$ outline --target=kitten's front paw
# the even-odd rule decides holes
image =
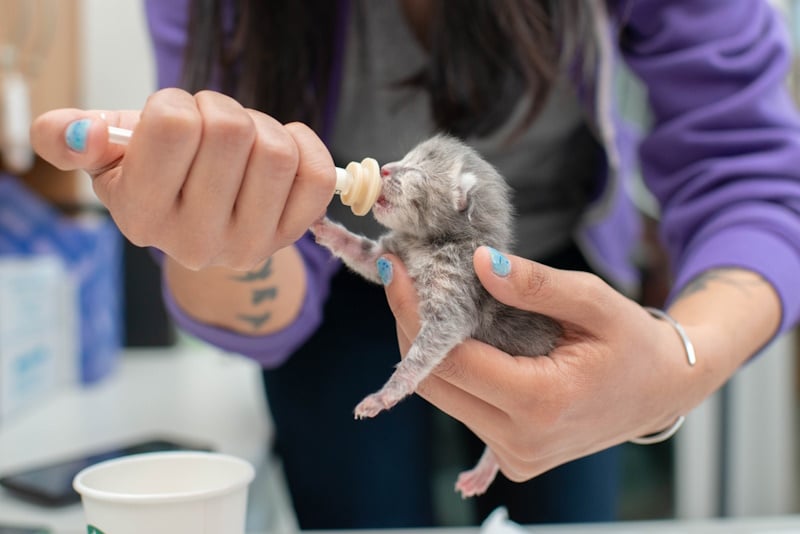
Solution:
[[[326,226],[329,226],[330,222],[328,219],[323,217],[323,218],[319,219],[312,224],[308,229],[316,236],[324,234]]]
[[[354,411],[355,418],[360,420],[361,419],[370,418],[374,417],[382,411],[389,408],[384,405],[378,394],[372,394],[361,401],[356,407]]]
[[[342,233],[338,226],[326,217],[313,223],[308,229],[314,234],[317,243],[330,249],[335,242],[340,238]]]
[[[376,416],[382,411],[390,409],[398,403],[404,397],[401,395],[399,396],[385,390],[381,390],[368,396],[359,403],[354,410],[355,418],[358,419],[371,418]]]

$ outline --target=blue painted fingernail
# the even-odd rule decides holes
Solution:
[[[68,147],[72,150],[78,152],[85,152],[86,148],[89,129],[91,125],[91,119],[82,119],[71,122],[68,126],[65,133],[65,140]]]
[[[490,254],[492,267],[493,272],[499,276],[505,277],[510,273],[511,265],[507,257],[492,247],[487,247]]]
[[[379,276],[384,286],[387,286],[391,283],[393,274],[393,269],[391,261],[381,256],[376,262]]]

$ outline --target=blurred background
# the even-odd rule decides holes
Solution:
[[[24,142],[29,119],[51,108],[139,109],[155,87],[154,69],[141,3],[133,0],[0,0],[0,121],[0,152],[3,157],[0,167],[0,442],[29,416],[67,390],[91,388],[114,379],[123,358],[147,357],[154,350],[205,350],[198,341],[181,336],[170,323],[161,304],[159,271],[146,251],[130,245],[117,231],[94,197],[88,177],[80,173],[62,173],[33,158]],[[799,377],[796,339],[793,333],[778,340],[722,390],[691,415],[675,439],[652,447],[625,445],[620,519],[686,518],[800,513],[798,456]],[[452,482],[463,465],[445,465],[438,476],[441,517],[454,526],[465,522],[463,504],[452,491]],[[643,97],[635,81],[620,71],[618,86],[626,117],[644,125],[648,117]],[[800,39],[800,7],[796,0],[778,2],[796,45]],[[788,83],[800,94],[800,61],[796,61]],[[447,424],[442,424],[441,447],[448,450]],[[269,472],[273,481],[280,481],[279,462]],[[265,432],[263,449],[269,451],[268,436]],[[642,191],[642,206],[650,206]],[[285,499],[283,513],[291,514]],[[12,498],[0,492],[0,501]]]

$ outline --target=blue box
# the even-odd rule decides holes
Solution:
[[[122,236],[111,218],[103,214],[75,217],[64,216],[13,176],[0,174],[0,254],[24,256],[43,254],[58,256],[74,279],[79,301],[79,329],[80,375],[82,383],[91,384],[111,373],[116,366],[121,350],[123,334]]]
[[[0,255],[0,423],[65,387],[73,386],[78,382],[79,368],[78,298],[73,278],[65,269],[63,261],[58,256],[41,254],[26,256]]]

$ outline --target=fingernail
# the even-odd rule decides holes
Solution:
[[[68,125],[65,134],[65,142],[70,149],[77,152],[85,152],[86,148],[89,129],[91,125],[91,119],[86,118],[74,121]]]
[[[487,247],[490,254],[492,267],[493,272],[499,276],[505,277],[510,273],[511,265],[507,257],[492,247]]]
[[[376,262],[379,276],[384,286],[387,286],[391,283],[393,274],[393,269],[391,261],[381,256]]]

